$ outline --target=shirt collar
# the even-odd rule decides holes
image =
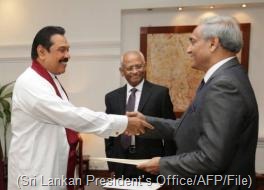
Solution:
[[[53,79],[57,78],[56,77],[56,75],[48,71],[48,72],[52,78]]]
[[[138,85],[134,87],[132,86],[128,83],[127,84],[127,92],[129,93],[132,88],[136,88],[138,92],[139,91],[142,91],[144,82],[144,78]]]
[[[231,56],[233,57],[229,57],[227,58],[222,60],[215,64],[210,68],[209,69],[204,76],[204,79],[203,79],[205,83],[206,83],[216,70],[224,64],[235,57],[236,56]]]

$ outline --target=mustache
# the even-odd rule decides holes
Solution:
[[[67,63],[69,60],[69,58],[64,58],[58,61],[61,63]]]

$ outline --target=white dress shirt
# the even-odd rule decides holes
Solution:
[[[137,111],[138,109],[139,104],[142,92],[144,82],[144,78],[138,85],[134,87],[132,86],[128,83],[127,84],[127,91],[126,104],[128,101],[128,99],[131,93],[132,93],[131,90],[132,88],[136,88],[138,90],[135,93],[136,98],[135,102],[135,106],[134,111]],[[136,143],[135,142],[135,137],[133,134],[131,137],[131,144],[133,147]]]
[[[204,79],[203,79],[205,83],[206,83],[216,70],[224,64],[230,60],[236,57],[234,56],[227,58],[222,60],[215,64],[210,68],[209,69],[204,76]]]
[[[114,115],[108,115],[103,112],[96,112],[84,107],[76,107],[68,101],[65,94],[61,92],[63,99],[56,95],[55,89],[48,81],[38,74],[32,68],[28,68],[17,80],[13,91],[11,129],[12,134],[9,152],[8,177],[8,190],[20,189],[33,190],[66,190],[65,184],[58,184],[55,186],[47,185],[49,179],[62,179],[66,177],[66,173],[69,149],[65,128],[69,128],[79,132],[92,133],[102,137],[117,136],[126,129],[128,120],[126,116]],[[58,89],[62,90],[56,81]],[[27,183],[31,179],[31,184]]]
[[[144,81],[143,79],[138,85],[134,87],[129,84],[127,84],[127,93],[126,102],[128,102],[128,99],[131,93],[131,89],[134,88],[138,89],[137,90],[135,94],[136,96],[135,106],[134,111],[137,111],[138,109],[140,99],[142,92]]]

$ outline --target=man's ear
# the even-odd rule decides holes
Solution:
[[[220,46],[220,43],[219,38],[215,37],[214,37],[210,39],[210,51],[213,52]]]
[[[119,67],[119,70],[122,77],[124,77],[124,72],[122,67]]]
[[[38,45],[37,48],[38,57],[41,59],[43,59],[44,58],[46,53],[46,49],[41,45]]]

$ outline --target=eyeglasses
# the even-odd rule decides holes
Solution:
[[[133,71],[134,69],[137,70],[142,70],[140,69],[144,68],[145,64],[136,64],[138,65],[133,65],[128,67],[124,67],[125,70],[129,72]]]

